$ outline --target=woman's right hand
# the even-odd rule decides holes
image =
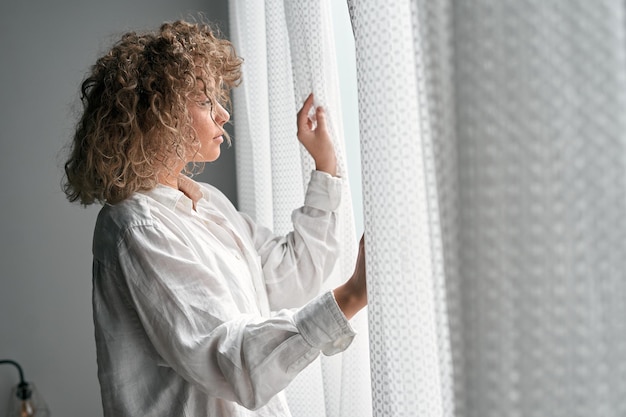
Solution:
[[[359,245],[359,251],[354,272],[350,279],[334,290],[334,295],[337,303],[347,319],[351,319],[355,314],[367,305],[367,288],[366,277],[365,254],[365,245],[364,236],[362,236]]]
[[[326,172],[333,176],[337,176],[337,160],[335,150],[327,128],[325,110],[321,107],[316,107],[312,117],[313,119],[309,118],[309,114],[314,106],[314,98],[311,92],[303,104],[297,115],[297,136],[299,140],[313,158],[315,162],[316,170]]]

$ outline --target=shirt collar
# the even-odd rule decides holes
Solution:
[[[173,211],[178,207],[182,208],[186,211],[190,211],[194,209],[194,205],[202,198],[208,199],[208,196],[201,186],[195,181],[188,177],[182,175],[179,179],[179,190],[163,184],[157,184],[155,188],[142,192]],[[194,197],[192,200],[187,194]]]

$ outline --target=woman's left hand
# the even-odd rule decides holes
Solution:
[[[308,116],[313,106],[313,92],[307,98],[297,115],[297,135],[299,140],[313,158],[314,159],[317,170],[326,172],[334,176],[337,174],[337,161],[334,146],[327,129],[325,110],[319,105],[315,110],[313,120]]]

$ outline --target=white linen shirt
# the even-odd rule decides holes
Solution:
[[[352,342],[354,331],[339,308],[330,290],[318,295],[323,280],[333,268],[338,256],[336,211],[340,203],[341,179],[314,170],[302,207],[292,213],[294,231],[285,236],[276,236],[238,211],[223,194],[209,184],[199,184],[202,196],[195,205],[182,191],[160,185],[150,191],[138,193],[115,205],[105,205],[98,216],[93,240],[93,307],[99,378],[105,417],[153,417],[291,416],[282,391],[294,377],[322,352],[330,355],[344,350]]]

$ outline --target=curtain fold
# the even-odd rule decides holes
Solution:
[[[342,200],[348,204],[342,204],[340,210],[341,224],[342,258],[337,273],[327,281],[326,288],[336,287],[352,274],[357,251],[348,176],[338,80],[335,47],[329,1],[321,1],[313,0],[296,2],[284,1],[294,72],[294,93],[299,102],[303,101],[310,91],[314,91],[316,105],[322,105],[332,113],[327,122],[332,137],[340,139],[336,144],[338,163],[338,174],[344,178],[344,183]],[[327,416],[371,416],[369,374],[369,350],[367,342],[367,312],[364,311],[351,321],[359,335],[348,350],[340,355],[322,358],[322,365],[325,400]],[[311,163],[310,157],[306,155],[303,161],[303,168]]]
[[[429,44],[418,29],[422,10],[412,2],[355,1],[350,4],[356,48],[358,79],[364,203],[368,280],[373,410],[374,416],[437,416],[450,415],[449,405],[452,398],[451,353],[448,341],[443,254],[434,144],[434,104],[427,76],[431,63],[427,58]]]
[[[234,110],[232,119],[235,127],[236,143],[235,141],[236,157],[237,191],[240,210],[247,213],[259,223],[272,228],[274,219],[272,203],[272,176],[268,90],[267,46],[265,40],[265,3],[260,1],[250,2],[229,1],[230,31],[231,41],[237,46],[238,54],[246,59],[243,68],[244,85],[233,90],[233,98]]]
[[[349,5],[356,42],[367,252],[373,400],[374,416],[622,416],[626,414],[626,302],[626,222],[623,218],[626,207],[626,40],[624,2],[616,0],[561,0],[549,1],[478,0],[471,2],[350,0]]]
[[[626,51],[623,2],[615,0],[495,2],[481,0],[470,6],[459,3],[454,8],[457,126],[459,149],[461,289],[464,315],[462,319],[466,380],[465,388],[467,416],[495,416],[513,410],[521,416],[623,416],[626,412],[626,321],[626,256],[626,223],[623,218],[626,207]]]
[[[290,214],[292,210],[302,204],[305,186],[314,167],[313,160],[299,144],[296,135],[296,114],[310,91],[315,94],[315,104],[325,106],[330,134],[334,138],[338,161],[338,174],[344,178],[343,196],[339,214],[340,219],[342,260],[326,283],[325,288],[336,287],[352,274],[356,258],[358,237],[355,230],[347,171],[343,128],[330,5],[328,1],[311,0],[295,2],[279,0],[256,2],[229,0],[231,38],[238,52],[244,59],[242,85],[233,91],[233,121],[235,129],[234,141],[237,157],[238,197],[241,209],[261,223],[273,228],[276,233],[284,233],[291,228]],[[363,311],[351,321],[358,334],[350,349],[340,355],[320,358],[305,370],[287,389],[287,397],[294,417],[371,416],[367,310]]]

